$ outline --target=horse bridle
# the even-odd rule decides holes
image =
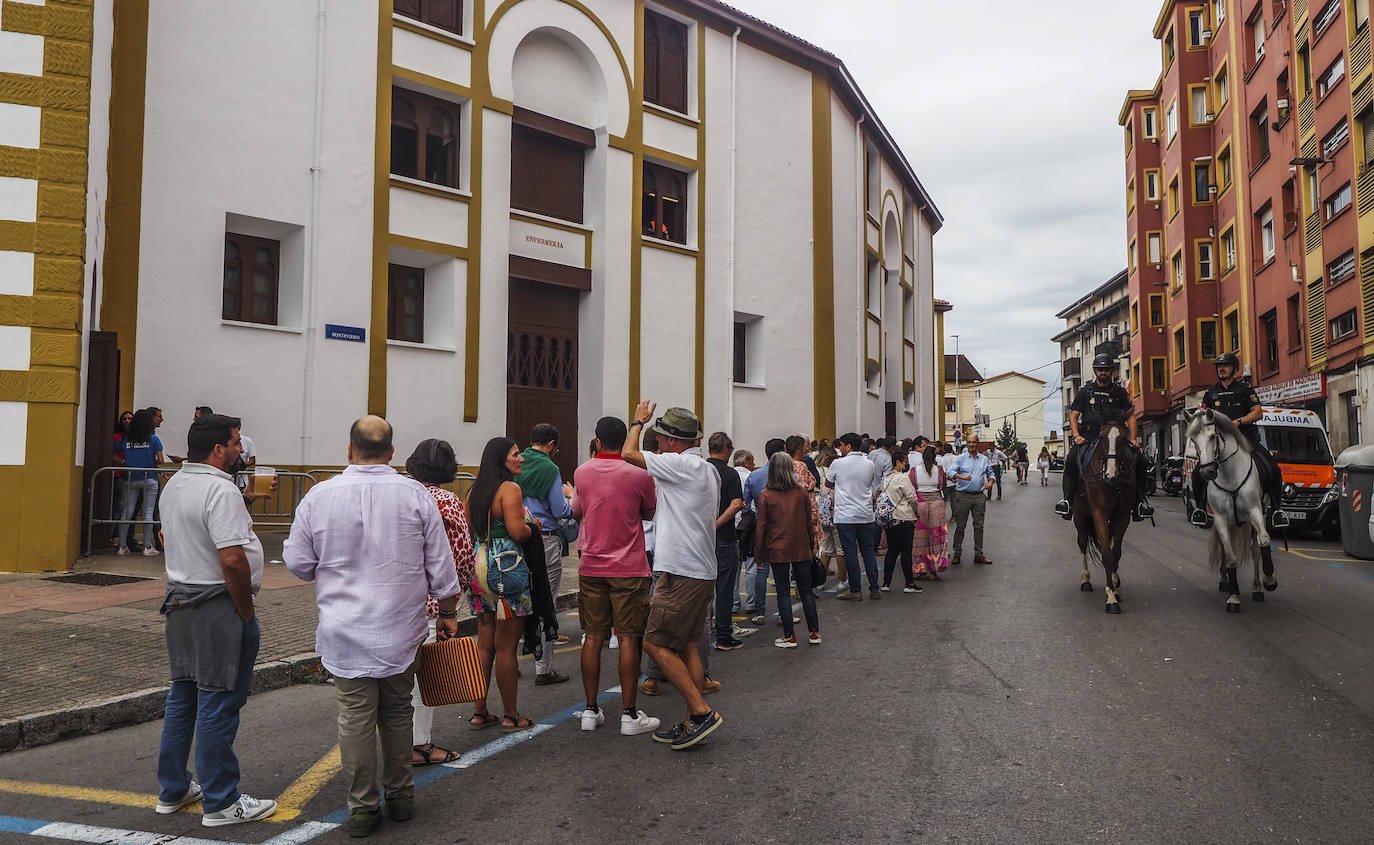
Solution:
[[[1125,455],[1114,452],[1108,452],[1102,456],[1102,465],[1099,472],[1090,477],[1085,471],[1084,476],[1085,481],[1089,478],[1106,483],[1106,466],[1108,461],[1113,459],[1117,460],[1120,467],[1134,466],[1133,461],[1137,458],[1136,454],[1128,449]],[[1118,490],[1130,482],[1134,478],[1119,470],[1117,479],[1111,486]],[[1102,440],[1103,436],[1100,432],[1095,441]],[[1129,438],[1125,442],[1129,445]]]

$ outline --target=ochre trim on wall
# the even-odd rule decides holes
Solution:
[[[121,0],[113,8],[114,22],[107,198],[105,214],[106,226],[103,279],[105,290],[101,301],[100,328],[116,333],[120,357],[120,378],[119,393],[121,406],[131,406],[134,397],[141,227],[141,203],[149,15],[149,0]]]
[[[632,154],[632,183],[630,233],[629,323],[628,329],[627,390],[628,414],[632,415],[641,398],[642,300],[642,247],[640,243],[640,224],[635,218],[635,210],[640,208],[643,185],[643,157],[642,142],[643,120],[643,53],[644,7],[643,2],[635,2],[634,71],[630,103],[631,107],[626,140]]]
[[[696,193],[695,200],[697,208],[695,284],[695,376],[694,393],[695,411],[699,419],[705,419],[706,337],[706,270],[704,250],[706,217],[705,212],[706,184],[703,171],[706,151],[705,113],[706,109],[705,88],[705,33],[703,27],[697,26],[697,62],[698,116],[700,122],[696,129],[697,144],[696,157]],[[642,128],[643,102],[641,97],[637,104]],[[641,227],[643,221],[633,221],[637,230]],[[730,303],[731,310],[730,321],[733,326],[733,303]],[[725,420],[728,426],[734,428],[734,420]],[[632,199],[632,208],[639,208],[640,204]]]
[[[391,85],[392,79],[393,0],[379,0],[378,11],[376,112],[374,169],[372,281],[370,317],[371,331],[368,340],[368,374],[367,407],[369,413],[385,417],[387,394],[387,334],[389,226]]]
[[[814,437],[833,437],[836,433],[835,372],[833,188],[831,119],[832,113],[831,93],[827,75],[814,71],[812,81],[813,279]]]
[[[472,95],[470,125],[470,191],[472,195],[469,205],[467,242],[470,257],[466,266],[463,399],[463,422],[472,423],[478,420],[480,403],[482,275],[481,271],[482,223],[484,168],[483,164],[485,109],[492,107],[489,80],[489,48],[483,0],[474,0],[473,23],[473,37],[477,44],[471,64]]]

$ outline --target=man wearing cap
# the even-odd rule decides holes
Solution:
[[[1260,442],[1257,424],[1263,413],[1259,398],[1253,387],[1236,379],[1239,368],[1239,359],[1233,353],[1223,353],[1215,361],[1218,380],[1203,396],[1200,408],[1220,412],[1237,425],[1239,429],[1253,444],[1251,455],[1259,471],[1264,488],[1269,497],[1269,521],[1272,528],[1288,526],[1287,517],[1280,508],[1283,484],[1281,471],[1271,451]],[[1206,480],[1196,471],[1193,476],[1194,509],[1189,520],[1195,525],[1206,527]]]
[[[1111,423],[1126,423],[1130,435],[1130,447],[1138,453],[1135,465],[1138,495],[1136,508],[1132,513],[1133,521],[1140,521],[1154,513],[1154,508],[1146,501],[1146,482],[1145,463],[1137,439],[1137,423],[1132,402],[1126,390],[1111,379],[1117,366],[1114,357],[1106,353],[1098,353],[1093,360],[1094,381],[1080,389],[1070,408],[1070,425],[1073,436],[1073,444],[1066,459],[1063,474],[1063,499],[1055,505],[1055,509],[1066,521],[1072,518],[1072,502],[1077,493],[1080,470],[1080,447],[1095,440],[1103,425]]]
[[[658,574],[642,645],[687,704],[686,717],[679,723],[655,732],[654,738],[678,751],[694,746],[719,727],[723,719],[706,704],[701,691],[705,683],[704,671],[695,645],[715,596],[717,506],[722,477],[701,457],[698,448],[702,434],[700,422],[692,411],[672,407],[653,425],[661,454],[642,453],[639,440],[657,405],[643,399],[636,408],[621,455],[628,463],[647,469],[656,486],[658,504],[655,514],[655,569]]]

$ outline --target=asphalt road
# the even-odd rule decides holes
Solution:
[[[824,645],[784,651],[772,647],[773,622],[734,653],[712,655],[712,673],[725,687],[709,699],[726,721],[705,746],[680,754],[642,737],[619,737],[615,703],[603,730],[583,734],[569,718],[517,745],[492,744],[496,733],[466,731],[463,707],[440,711],[435,739],[463,751],[468,769],[426,769],[413,822],[383,822],[373,839],[390,842],[788,842],[889,841],[1059,843],[1082,842],[1369,842],[1374,780],[1374,565],[1342,557],[1337,544],[1294,538],[1294,553],[1275,553],[1279,589],[1259,605],[1243,590],[1243,613],[1226,615],[1215,575],[1205,569],[1205,533],[1185,525],[1177,500],[1160,499],[1159,526],[1135,525],[1127,535],[1120,617],[1103,612],[1104,592],[1082,593],[1071,527],[1050,512],[1057,491],[1012,485],[988,510],[990,566],[962,565],[918,596],[892,592],[876,603],[821,602]],[[153,793],[158,722],[0,757],[1,816],[244,842],[301,841],[320,830],[300,823],[333,817],[343,805],[342,780],[333,776],[287,822],[205,830],[193,814],[158,817],[126,795],[77,791],[58,798],[48,784]],[[249,794],[277,796],[335,745],[331,687],[295,687],[249,699],[238,744]],[[581,698],[575,683],[535,688],[527,660],[519,709],[535,717],[567,713]],[[640,701],[653,716],[677,717],[681,701],[671,693]],[[603,663],[603,689],[616,684],[609,652]],[[313,841],[345,841],[346,832],[332,829]],[[561,669],[576,672],[575,653],[559,655]]]

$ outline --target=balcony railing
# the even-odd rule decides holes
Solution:
[[[1077,356],[1063,361],[1062,372],[1063,378],[1081,377],[1081,361]]]

